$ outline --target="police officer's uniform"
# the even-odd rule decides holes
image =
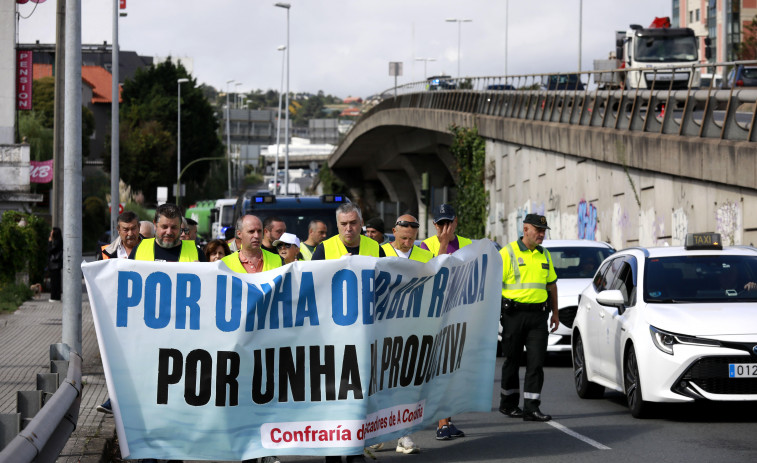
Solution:
[[[543,365],[546,355],[548,333],[548,322],[551,312],[547,302],[548,295],[547,286],[556,282],[557,276],[548,250],[539,245],[531,252],[520,237],[499,250],[503,261],[502,307],[502,347],[505,358],[502,369],[500,412],[513,417],[523,417],[528,420],[547,421],[551,418],[539,412],[540,396],[544,378]],[[519,365],[524,346],[526,350],[526,371],[523,388],[524,404],[522,412],[518,407],[520,395],[519,386]],[[545,217],[529,213],[524,221],[539,228],[548,228]]]

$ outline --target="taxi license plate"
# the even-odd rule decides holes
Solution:
[[[741,363],[739,364],[729,364],[729,378],[757,378],[757,363]]]

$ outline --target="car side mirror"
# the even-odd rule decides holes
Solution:
[[[618,307],[619,309],[624,306],[625,303],[624,298],[620,290],[615,289],[613,290],[604,290],[597,294],[596,299],[598,303],[605,306]]]

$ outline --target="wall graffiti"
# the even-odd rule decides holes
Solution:
[[[683,246],[685,243],[685,238],[688,231],[688,217],[682,208],[675,209],[671,217],[672,227],[672,232],[671,241],[673,246]]]
[[[738,203],[726,201],[718,206],[715,212],[716,216],[716,231],[721,234],[721,238],[725,244],[730,245],[741,244],[741,223],[740,209]]]
[[[578,205],[578,238],[581,239],[594,240],[596,236],[597,224],[597,210],[595,206],[583,200],[581,200]]]

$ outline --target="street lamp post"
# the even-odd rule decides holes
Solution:
[[[424,63],[424,79],[428,78],[427,77],[427,62],[432,61],[436,61],[436,59],[434,58],[416,58],[416,61],[423,61]]]
[[[460,55],[461,33],[461,24],[464,22],[472,22],[472,19],[463,19],[451,18],[446,20],[446,22],[456,22],[458,25],[458,48],[457,52],[458,70],[457,74],[459,79],[461,77],[460,68],[460,61],[461,53]]]
[[[114,241],[117,231],[117,217],[119,210],[120,201],[119,186],[119,179],[120,175],[119,168],[119,62],[118,28],[119,6],[119,0],[113,0],[112,63],[111,69],[112,79],[111,130],[111,200],[110,223],[110,239]]]
[[[177,206],[180,206],[181,189],[180,181],[181,163],[181,84],[184,83],[189,82],[189,78],[181,78],[177,80],[178,96],[177,101],[178,99],[177,128],[177,173],[176,196],[176,202]]]
[[[226,82],[227,86],[226,99],[226,127],[227,149],[227,154],[228,160],[227,165],[228,187],[226,196],[229,197],[231,196],[231,154],[230,133],[230,121],[229,92],[230,94],[229,85],[235,81],[233,79]]]
[[[289,102],[290,62],[289,23],[289,13],[291,6],[289,3],[277,2],[274,6],[286,9],[287,14],[286,25],[286,51],[285,49],[287,63],[286,68],[286,83],[285,112],[285,151],[284,182],[285,194],[288,194],[288,182],[289,178],[288,173],[289,149]]]
[[[278,194],[278,174],[279,162],[280,140],[280,130],[282,98],[284,89],[284,76],[285,54],[282,54],[282,65],[281,80],[278,107],[277,123],[276,134],[276,154],[274,166],[274,193]],[[285,51],[287,47],[282,45],[277,48],[278,51]]]

